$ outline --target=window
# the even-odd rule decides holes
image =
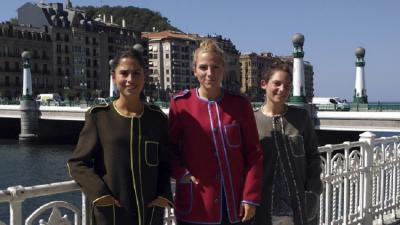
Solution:
[[[170,82],[170,78],[168,76],[166,79],[167,82]]]
[[[61,57],[59,56],[57,56],[57,63],[58,65],[62,64],[61,59]]]
[[[169,69],[166,69],[166,74],[169,74]]]
[[[169,59],[169,54],[166,54],[165,58],[168,59]]]
[[[65,45],[65,53],[69,53],[69,49],[68,45]]]
[[[42,69],[43,67],[43,73],[46,74],[48,73],[47,66],[47,64],[43,64]]]
[[[61,53],[62,50],[60,49],[62,49],[60,44],[57,44],[56,48],[56,52],[59,53]]]
[[[15,70],[16,72],[20,71],[20,66],[19,62],[15,62]]]
[[[9,62],[7,61],[5,61],[5,63],[4,67],[5,71],[9,71]]]
[[[69,57],[65,57],[65,65],[69,65],[70,63]]]
[[[69,35],[67,34],[64,35],[64,40],[65,42],[69,42]]]

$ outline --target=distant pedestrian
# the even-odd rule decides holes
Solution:
[[[213,40],[204,40],[194,54],[193,67],[194,73],[200,84],[199,88],[183,91],[172,98],[170,103],[169,122],[169,129],[172,159],[173,176],[176,180],[175,212],[178,225],[201,224],[240,224],[253,218],[256,208],[261,199],[262,161],[262,153],[257,136],[257,131],[253,112],[247,97],[230,92],[221,87],[224,74],[224,56],[222,51]]]
[[[92,205],[93,224],[102,225],[128,224],[133,225],[163,225],[163,210],[172,200],[170,185],[170,177],[166,146],[168,137],[167,130],[168,123],[166,115],[156,106],[145,104],[141,98],[145,81],[145,65],[141,54],[133,49],[119,54],[114,60],[112,67],[112,77],[120,93],[119,98],[111,103],[107,103],[93,107],[87,112],[85,124],[80,134],[79,140],[75,150],[68,162],[70,174],[82,189]]]
[[[317,138],[310,118],[306,110],[297,107],[289,106],[285,104],[289,96],[292,85],[292,74],[289,66],[281,63],[271,65],[262,75],[261,86],[266,93],[265,104],[259,109],[255,113],[258,131],[261,144],[264,151],[264,171],[263,194],[261,207],[257,209],[255,225],[307,225],[316,220],[319,196],[322,191],[322,184],[320,179],[321,167],[320,155],[317,146]]]

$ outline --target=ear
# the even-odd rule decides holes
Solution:
[[[261,80],[261,88],[264,90],[268,89],[267,88],[267,86],[268,82],[264,80]]]
[[[112,72],[112,80],[115,81],[115,72]]]

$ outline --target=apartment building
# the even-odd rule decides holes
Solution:
[[[239,54],[232,42],[228,39],[223,38],[219,35],[209,35],[203,37],[197,34],[190,34],[173,31],[163,31],[161,32],[150,32],[142,33],[142,37],[148,40],[149,71],[150,75],[149,84],[153,86],[154,90],[153,96],[156,100],[161,94],[163,101],[165,96],[178,91],[191,88],[198,86],[198,82],[192,71],[193,54],[200,42],[206,38],[214,39],[224,52],[225,60],[225,76],[223,82],[223,86],[229,90],[238,91],[240,87]]]
[[[114,23],[112,16],[102,15],[98,18],[89,18],[84,11],[72,7],[72,3],[69,0],[67,5],[60,3],[33,3],[27,2],[18,9],[18,24],[14,25],[7,22],[0,25],[0,41],[0,68],[7,68],[13,71],[5,71],[0,69],[0,95],[9,98],[16,98],[21,94],[22,74],[22,60],[20,55],[24,50],[32,51],[33,55],[32,64],[32,71],[33,91],[34,95],[45,92],[58,93],[62,96],[67,95],[89,97],[99,95],[107,95],[109,87],[109,60],[115,56],[120,50],[130,48],[137,43],[142,43],[139,32],[126,27],[124,23],[120,25]]]

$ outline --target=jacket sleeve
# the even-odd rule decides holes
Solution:
[[[180,143],[182,136],[182,127],[179,116],[177,110],[176,104],[174,99],[171,99],[170,103],[169,118],[169,124],[168,128],[169,132],[169,143],[168,147],[170,154],[170,159],[172,171],[172,177],[178,180],[182,179],[186,175],[190,173],[184,164],[182,159],[182,155],[180,147]]]
[[[158,173],[159,174],[158,179],[158,186],[157,188],[158,196],[166,199],[172,204],[173,201],[171,189],[170,174],[171,170],[169,160],[169,154],[167,146],[168,142],[168,122],[167,118],[163,118],[161,125],[162,132],[161,142],[161,146],[159,154],[160,158],[159,160]]]
[[[111,195],[111,193],[106,185],[99,175],[97,174],[94,166],[95,164],[96,154],[99,149],[98,137],[97,128],[94,120],[93,115],[87,112],[85,116],[85,124],[80,134],[77,146],[67,164],[68,166],[69,172],[72,177],[78,184],[82,190],[91,202],[94,203],[98,200],[106,196]]]
[[[305,149],[306,153],[307,166],[306,170],[307,174],[305,190],[315,192],[313,193],[321,194],[323,189],[321,180],[320,176],[322,171],[320,154],[318,150],[318,143],[317,136],[314,129],[313,124],[307,112],[305,116],[306,117],[305,122],[305,128],[303,132],[304,144]]]
[[[262,186],[263,166],[263,154],[260,143],[254,115],[250,102],[246,101],[246,105],[243,109],[245,114],[244,117],[245,119],[241,125],[242,127],[241,133],[242,135],[242,140],[244,140],[244,156],[245,160],[246,170],[242,200],[242,202],[255,205],[259,205],[261,201]]]

